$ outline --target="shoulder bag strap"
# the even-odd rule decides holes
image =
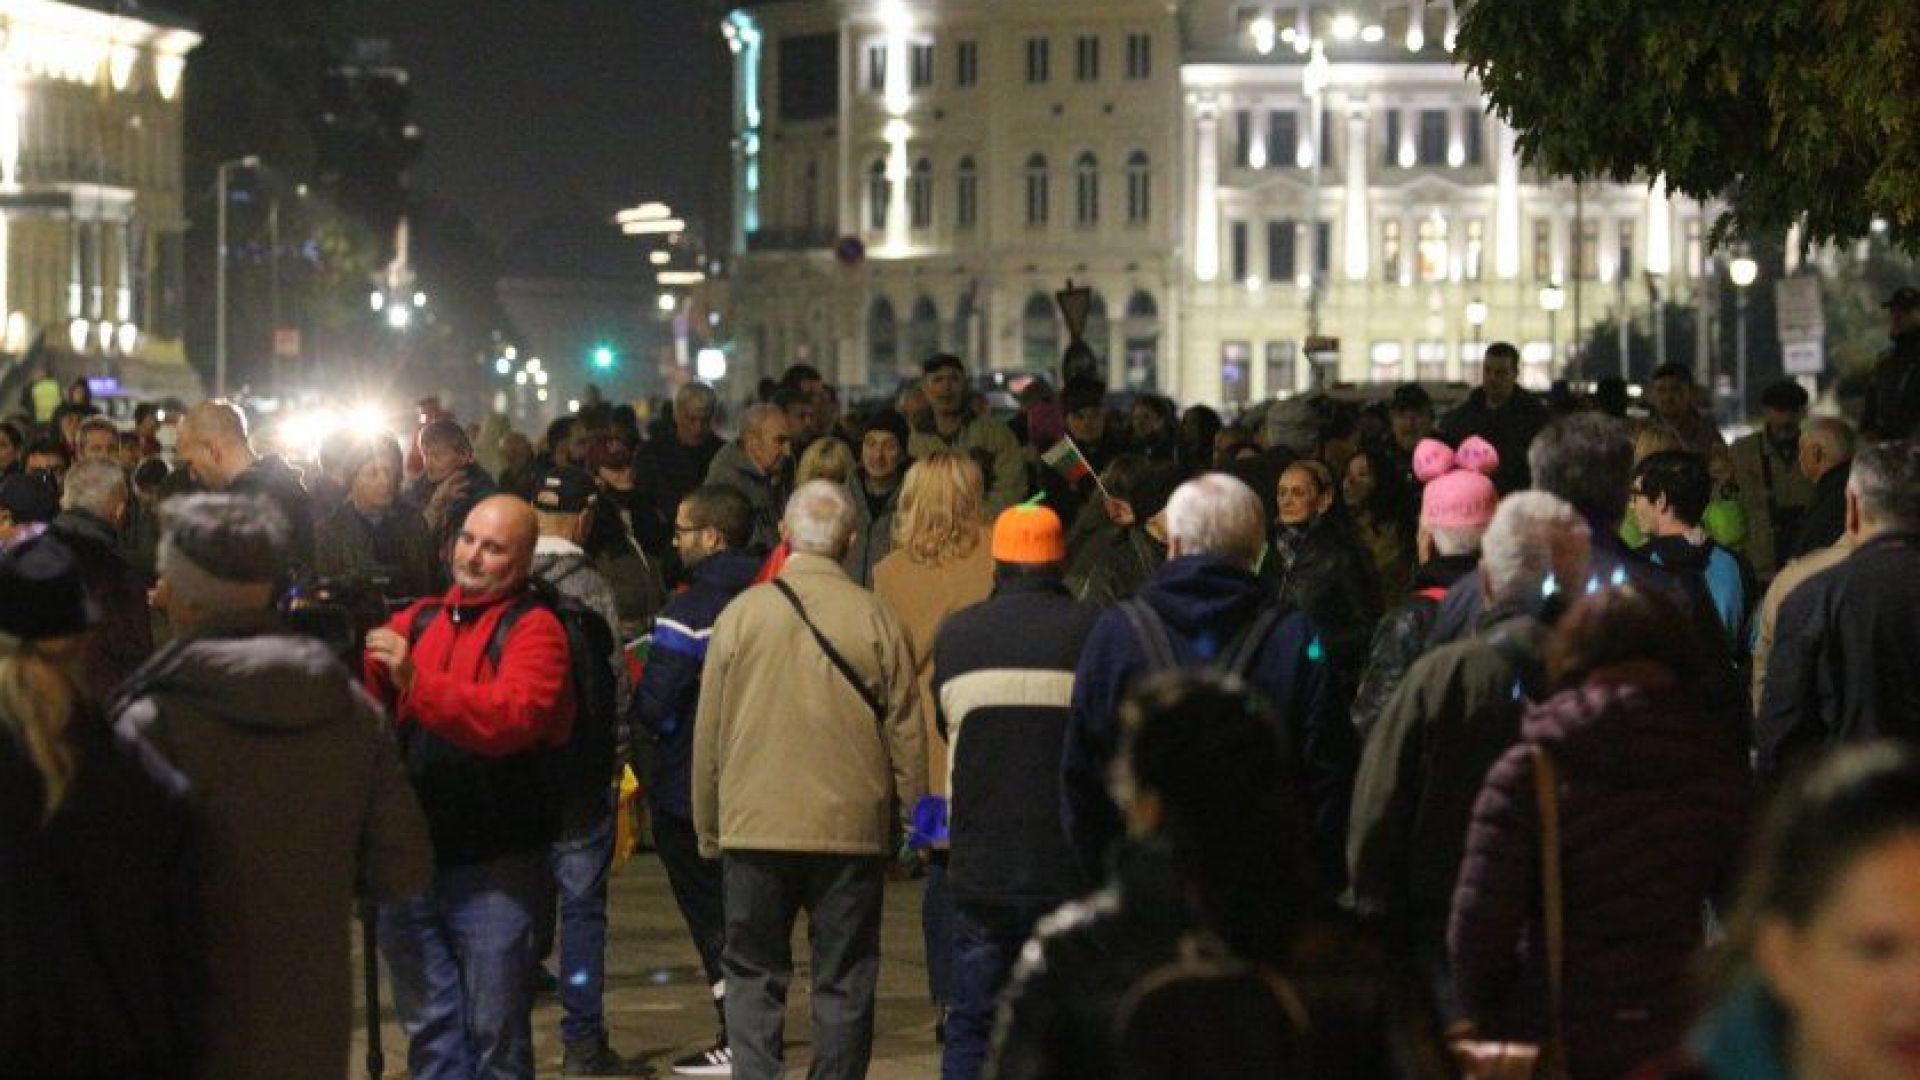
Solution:
[[[1530,748],[1534,766],[1535,785],[1540,815],[1544,922],[1549,996],[1552,1067],[1547,1074],[1552,1077],[1566,1077],[1567,1062],[1563,1026],[1564,996],[1564,898],[1561,868],[1561,835],[1559,814],[1557,772],[1551,755],[1541,746],[1533,744]]]
[[[770,583],[790,604],[812,635],[827,658],[859,695],[873,713],[877,724],[884,724],[886,716],[885,706],[862,680],[849,661],[839,652],[811,619],[797,595],[785,581],[775,577]]]
[[[1145,655],[1150,672],[1167,671],[1179,667],[1166,626],[1156,612],[1143,600],[1135,598],[1123,601],[1117,605],[1129,623]]]
[[[1234,642],[1221,659],[1220,666],[1226,672],[1244,681],[1257,660],[1260,650],[1280,622],[1289,614],[1289,610],[1278,604],[1262,610]]]

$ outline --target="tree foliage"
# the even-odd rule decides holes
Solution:
[[[1480,80],[1497,115],[1515,128],[1523,160],[1558,174],[1626,180],[1664,175],[1672,190],[1698,199],[1723,199],[1729,207],[1716,236],[1780,235],[1798,221],[1814,243],[1866,236],[1875,218],[1889,222],[1888,239],[1909,251],[1920,251],[1920,4],[1905,0],[1474,0],[1461,21],[1457,53]]]

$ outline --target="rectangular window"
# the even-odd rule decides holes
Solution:
[[[956,85],[960,87],[971,87],[977,84],[978,74],[978,43],[974,41],[962,41],[957,44],[956,51],[955,78]]]
[[[978,210],[978,174],[972,167],[963,167],[958,173],[956,181],[956,227],[960,229],[971,229],[976,226]]]
[[[1221,364],[1222,396],[1225,404],[1230,406],[1247,404],[1250,399],[1250,370],[1252,354],[1250,343],[1245,341],[1228,341],[1221,344]]]
[[[1618,252],[1617,279],[1624,282],[1630,280],[1639,265],[1635,244],[1636,231],[1634,222],[1630,219],[1619,222],[1617,236]]]
[[[1239,168],[1250,168],[1252,145],[1252,113],[1246,109],[1238,109],[1234,115],[1235,134],[1234,141],[1235,165]]]
[[[1398,219],[1388,219],[1381,222],[1381,279],[1388,282],[1397,282],[1401,280],[1401,258],[1403,247],[1402,225]]]
[[[1298,348],[1294,341],[1271,341],[1266,344],[1266,392],[1270,395],[1291,392],[1297,389],[1297,368]]]
[[[911,86],[915,89],[924,89],[932,86],[934,75],[934,48],[931,44],[913,45],[911,53]]]
[[[1485,117],[1479,108],[1469,108],[1463,111],[1465,163],[1470,166],[1480,166],[1484,164],[1484,129]]]
[[[1482,278],[1484,254],[1485,219],[1475,218],[1467,220],[1462,258],[1462,278],[1467,281],[1478,281]]]
[[[1399,149],[1401,141],[1401,112],[1397,109],[1390,109],[1385,111],[1384,137],[1382,163],[1387,167],[1396,167],[1399,163]]]
[[[1320,130],[1319,141],[1319,163],[1323,170],[1330,170],[1337,167],[1334,156],[1335,142],[1333,130],[1334,125],[1326,122],[1324,109],[1322,115],[1319,125]]]
[[[1150,78],[1152,71],[1152,37],[1145,34],[1128,35],[1127,79],[1136,81]]]
[[[1231,241],[1231,258],[1232,280],[1239,283],[1245,283],[1249,274],[1249,230],[1246,222],[1233,222],[1230,229]]]
[[[1583,280],[1598,280],[1599,273],[1600,222],[1596,220],[1585,220],[1575,235],[1575,241],[1578,245],[1573,262],[1576,267],[1575,275]]]
[[[1031,84],[1046,84],[1049,80],[1050,55],[1049,48],[1049,40],[1045,38],[1031,38],[1026,41],[1026,83]]]
[[[1027,208],[1026,223],[1033,227],[1045,226],[1048,222],[1049,214],[1048,195],[1048,176],[1044,167],[1036,168],[1030,167],[1027,172],[1026,183]]]
[[[885,92],[888,62],[888,51],[886,45],[869,45],[866,51],[867,65],[867,87],[870,92]]]
[[[1331,222],[1316,222],[1313,260],[1315,280],[1324,281],[1330,276],[1331,256]]]
[[[1439,166],[1445,164],[1447,147],[1447,116],[1444,110],[1422,110],[1418,115],[1417,146],[1417,163],[1423,166]]]
[[[1438,382],[1445,381],[1446,366],[1448,347],[1446,342],[1441,340],[1422,340],[1415,342],[1415,378],[1424,382]]]
[[[1100,78],[1100,38],[1093,36],[1081,36],[1076,39],[1076,80],[1080,82],[1095,82]]]
[[[1137,225],[1149,221],[1151,214],[1151,176],[1145,156],[1135,155],[1128,167],[1128,223]]]
[[[1400,381],[1404,355],[1404,345],[1398,341],[1377,341],[1370,344],[1369,355],[1372,382],[1387,383]]]
[[[1536,280],[1549,281],[1553,276],[1552,249],[1552,221],[1542,219],[1533,222],[1533,274]]]
[[[1286,167],[1294,164],[1299,140],[1298,133],[1298,113],[1292,110],[1276,110],[1269,113],[1268,124],[1267,155],[1271,166]]]
[[[1297,276],[1296,233],[1295,223],[1290,220],[1268,222],[1268,280],[1276,284],[1293,282]]]

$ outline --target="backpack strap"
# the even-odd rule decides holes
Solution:
[[[1278,625],[1291,611],[1284,606],[1277,604],[1266,608],[1236,637],[1219,662],[1219,666],[1227,673],[1244,681],[1256,661],[1262,647]]]
[[[416,645],[427,629],[442,610],[442,605],[437,600],[421,603],[415,610],[408,632],[408,642],[410,647]]]
[[[1137,597],[1120,602],[1117,606],[1129,623],[1145,655],[1150,672],[1168,671],[1180,666],[1173,648],[1172,641],[1164,622],[1149,604]]]

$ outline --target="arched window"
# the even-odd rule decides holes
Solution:
[[[1127,220],[1129,224],[1142,224],[1151,220],[1151,179],[1149,156],[1143,151],[1135,151],[1128,157],[1128,178],[1127,182],[1128,200]]]
[[[1026,225],[1037,227],[1047,225],[1049,216],[1048,193],[1049,182],[1047,160],[1043,155],[1034,154],[1027,160],[1025,168],[1026,198]]]
[[[1122,331],[1125,342],[1125,382],[1128,388],[1136,390],[1158,390],[1157,375],[1158,346],[1161,330],[1157,305],[1151,294],[1139,290],[1128,299]]]
[[[1050,371],[1059,362],[1062,352],[1060,325],[1053,301],[1043,291],[1030,295],[1023,312],[1023,356],[1025,367]]]
[[[915,229],[926,229],[932,226],[933,200],[933,167],[930,160],[923,157],[914,164],[909,181],[908,193],[911,227]]]
[[[879,373],[894,370],[898,364],[898,329],[895,311],[890,301],[883,296],[874,299],[870,308],[868,323],[870,378],[876,377]]]
[[[874,159],[868,171],[868,218],[870,230],[880,231],[886,229],[890,194],[885,159]]]
[[[958,165],[956,176],[956,211],[955,226],[959,229],[971,229],[976,226],[978,215],[978,173],[976,164],[972,156],[962,157]]]
[[[1075,162],[1075,223],[1082,227],[1097,225],[1099,218],[1099,178],[1097,158],[1090,152],[1084,152]]]
[[[940,321],[936,306],[929,297],[923,296],[917,299],[912,309],[909,323],[906,361],[909,365],[920,362],[941,351],[940,338]]]

